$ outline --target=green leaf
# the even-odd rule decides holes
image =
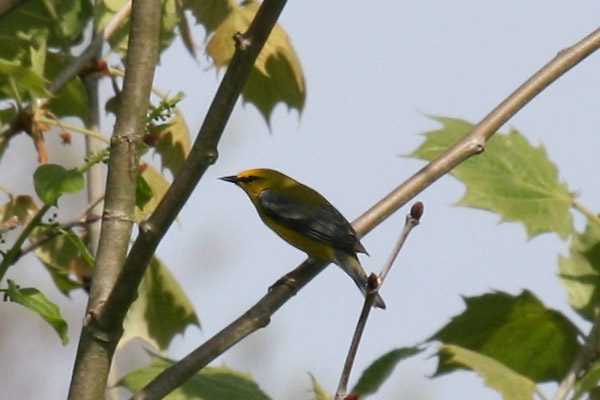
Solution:
[[[304,106],[306,95],[305,83],[301,65],[289,38],[285,31],[277,24],[273,29],[264,47],[259,55],[244,87],[243,94],[244,101],[254,103],[268,123],[270,116],[277,103],[282,102],[290,108],[294,108],[301,112]],[[259,3],[253,0],[244,2],[241,6],[228,4],[229,14],[217,28],[207,44],[206,51],[213,60],[216,67],[224,67],[231,61],[236,47],[232,38],[237,32],[245,32],[253,19],[259,7]]]
[[[163,351],[167,349],[169,344],[176,334],[183,333],[188,325],[200,325],[192,304],[178,283],[161,261],[154,256],[138,290],[138,297],[129,310],[124,322],[124,334],[118,346],[124,346],[128,341],[139,338],[154,346],[158,350]]]
[[[87,102],[87,97],[84,86],[80,78],[78,77],[69,81],[66,86],[56,93],[50,100],[46,107],[50,111],[57,116],[61,117],[72,116],[76,116],[84,120],[88,117],[90,111]],[[48,52],[46,62],[46,75],[47,79],[53,81],[66,67],[71,58]]]
[[[14,87],[19,91],[19,97],[49,97],[50,95],[46,88],[48,81],[42,76],[36,73],[32,70],[18,63],[0,59],[0,90],[5,95],[2,97],[14,97]]]
[[[163,175],[150,165],[147,165],[146,167],[140,175],[141,177],[146,183],[150,189],[152,196],[142,207],[136,207],[134,216],[136,221],[141,221],[147,217],[150,213],[154,211],[169,187],[169,183]]]
[[[31,45],[30,50],[31,68],[33,72],[41,76],[45,75],[44,74],[46,59],[47,48],[46,47],[46,41],[44,40],[37,49]]]
[[[136,189],[136,207],[141,209],[152,199],[153,193],[151,188],[142,175],[141,174],[137,176]]]
[[[594,313],[600,302],[600,228],[595,222],[589,222],[583,234],[576,233],[571,236],[570,245],[570,253],[568,257],[559,255],[559,264],[560,278],[569,296],[569,303],[579,314],[589,321],[595,321]]]
[[[90,0],[30,0],[22,3],[12,11],[0,19],[0,37],[7,38],[15,37],[27,41],[31,44],[38,44],[43,40],[47,39],[49,47],[68,49],[81,41],[83,31],[87,25],[92,14],[91,4]]]
[[[440,353],[443,354],[448,363],[458,366],[462,366],[477,372],[483,378],[486,385],[496,390],[502,394],[502,398],[506,400],[533,400],[536,389],[536,384],[526,377],[521,375],[497,361],[483,354],[468,350],[459,346],[445,345],[440,349]]]
[[[81,238],[77,235],[70,229],[64,229],[59,227],[57,228],[58,232],[65,236],[77,249],[81,255],[83,260],[89,268],[94,268],[96,262],[95,258],[91,253]]]
[[[68,336],[68,327],[66,322],[61,316],[59,308],[49,300],[38,290],[34,288],[19,288],[12,280],[8,280],[9,287],[6,293],[10,300],[22,305],[31,310],[37,313],[47,322],[48,322],[57,333],[61,339],[63,344],[67,344],[69,339]]]
[[[530,291],[523,291],[518,297],[506,293],[496,292],[476,297],[465,297],[467,309],[431,337],[429,340],[437,340],[443,343],[456,345],[492,358],[535,382],[560,381],[569,369],[580,348],[577,338],[578,330],[562,313],[546,308]],[[436,374],[451,372],[456,367],[445,358],[441,356]]]
[[[80,272],[79,280],[72,278],[71,275],[78,272],[75,267],[80,250],[73,240],[66,235],[56,235],[41,245],[36,247],[34,252],[36,256],[46,267],[58,289],[64,294],[68,296],[72,290],[82,287],[84,283]],[[30,241],[34,242],[55,234],[54,227],[43,226],[34,229]],[[91,271],[87,271],[89,275]]]
[[[385,354],[376,360],[365,370],[357,383],[351,391],[351,393],[358,392],[362,397],[377,392],[381,386],[390,376],[398,363],[402,360],[422,352],[424,349],[416,347],[408,347],[395,349]]]
[[[515,221],[523,223],[530,238],[544,232],[555,232],[563,239],[574,231],[570,208],[575,196],[559,179],[557,168],[549,159],[543,147],[533,147],[518,131],[513,130],[508,134],[495,134],[487,143],[485,152],[469,159],[453,169],[451,173],[468,186],[465,196],[457,204],[492,211],[499,214],[503,221]],[[425,133],[426,141],[410,156],[430,160],[436,157],[470,131],[475,126],[465,121],[447,118],[435,117],[434,119],[443,125],[443,129]]]
[[[38,167],[34,174],[34,184],[36,192],[40,199],[46,204],[56,206],[58,198],[63,194],[70,194],[78,192],[84,188],[84,178],[82,173],[76,169],[68,170],[59,165],[53,164],[49,164]]]
[[[194,399],[201,400],[269,400],[269,398],[252,379],[250,375],[238,372],[225,367],[206,367],[164,398],[166,400],[190,400]],[[118,385],[126,387],[133,392],[139,391],[148,383],[166,368],[172,365],[173,361],[156,356],[152,356],[152,365],[129,373],[119,381]]]
[[[592,390],[597,389],[598,383],[600,380],[600,361],[596,360],[587,368],[584,375],[576,381],[574,389],[573,400],[577,400]],[[590,399],[594,399],[594,397],[589,397]]]

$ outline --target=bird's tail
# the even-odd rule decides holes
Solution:
[[[340,251],[336,251],[335,254],[336,259],[335,263],[349,275],[364,295],[367,289],[368,278],[356,256]],[[385,309],[386,307],[385,303],[378,293],[374,302],[374,307]]]

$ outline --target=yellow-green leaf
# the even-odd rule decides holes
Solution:
[[[556,232],[561,238],[565,238],[574,231],[570,208],[574,198],[574,193],[570,192],[565,184],[559,180],[557,167],[549,159],[544,147],[534,147],[515,129],[508,134],[495,134],[489,141],[484,152],[465,161],[453,169],[450,173],[467,185],[467,191],[458,204],[487,210],[498,213],[504,221],[515,221],[523,223],[530,238],[544,232]],[[436,157],[470,131],[475,126],[467,122],[455,119],[437,117],[433,118],[443,125],[442,129],[425,133],[426,141],[410,156],[430,160]]]
[[[12,197],[10,201],[4,204],[0,208],[0,222],[5,223],[10,220],[15,220],[16,224],[25,225],[36,214],[39,209],[39,207],[36,202],[31,196],[25,195],[19,195],[15,197]]]
[[[80,288],[85,285],[74,266],[77,262],[77,258],[79,254],[78,246],[66,235],[56,235],[49,240],[36,247],[34,252],[36,256],[44,265],[48,270],[57,288],[64,294],[68,296],[73,289]],[[36,227],[30,237],[30,241],[34,242],[55,234],[52,227]],[[77,275],[79,279],[75,279],[73,275]]]
[[[161,132],[156,144],[156,150],[161,157],[162,163],[162,167],[170,170],[174,175],[178,172],[190,151],[190,136],[188,128],[184,118],[179,109],[175,108],[173,117],[169,122],[169,126]]]
[[[161,51],[168,47],[172,42],[175,36],[175,28],[179,22],[179,13],[176,7],[175,0],[163,0],[161,19],[161,29],[159,38]],[[98,23],[98,30],[102,30],[112,20],[114,16],[130,3],[129,0],[103,0],[105,1],[96,2],[95,13]],[[109,39],[112,49],[122,57],[127,56],[128,37],[130,29],[130,19],[127,19],[125,23],[121,24],[114,34]]]
[[[254,103],[264,117],[268,121],[273,110],[277,103],[282,102],[289,107],[302,111],[305,102],[306,94],[304,77],[299,60],[288,36],[280,26],[276,24],[258,58],[242,92],[244,101]],[[232,36],[239,32],[245,32],[253,19],[259,6],[258,2],[251,0],[239,5],[230,6],[228,15],[216,29],[209,41],[206,50],[218,68],[225,66],[232,60],[235,48]]]
[[[136,207],[134,216],[136,221],[142,221],[152,212],[153,212],[166,192],[169,186],[169,183],[163,175],[153,167],[149,164],[141,174],[141,176],[151,190],[152,194],[152,198],[147,201],[142,207]]]
[[[445,354],[449,362],[458,366],[466,367],[476,372],[483,378],[486,385],[500,392],[504,400],[533,400],[536,389],[536,384],[532,381],[497,361],[480,353],[468,350],[459,346],[449,345],[441,346],[440,353]]]
[[[138,338],[143,340],[159,351],[165,351],[175,335],[183,333],[188,325],[200,325],[192,304],[181,287],[164,264],[154,256],[138,290],[138,297],[129,310],[124,321],[124,333],[118,346],[124,346],[128,341]]]
[[[559,256],[559,264],[560,278],[569,296],[569,302],[574,309],[582,316],[591,322],[595,320],[595,313],[600,301],[600,227],[594,222],[589,222],[584,233],[577,233],[571,236],[570,245],[570,253],[568,257],[563,256]]]
[[[310,375],[312,383],[312,392],[313,390],[315,396],[313,400],[332,400],[332,396],[329,395],[323,388],[317,380],[311,373]]]
[[[191,10],[198,22],[203,25],[206,30],[210,35],[227,17],[233,8],[238,6],[234,0],[205,0],[201,1],[193,0],[184,0],[183,2],[184,8]]]

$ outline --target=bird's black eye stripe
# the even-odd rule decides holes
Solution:
[[[258,176],[254,176],[250,175],[251,176],[247,176],[239,178],[239,181],[243,183],[250,183],[258,179]]]

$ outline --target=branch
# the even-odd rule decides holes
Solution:
[[[341,375],[335,397],[336,400],[342,400],[346,398],[347,388],[350,375],[361,338],[365,328],[367,320],[378,292],[412,229],[418,225],[424,210],[424,206],[421,202],[417,202],[412,206],[411,211],[406,217],[404,226],[399,238],[390,255],[379,276],[372,274],[369,278],[368,285],[368,289],[360,316],[356,326],[355,330],[343,369]]]
[[[97,256],[97,262],[91,286],[90,296],[81,334],[69,394],[70,400],[94,400],[104,398],[107,379],[115,348],[122,333],[122,323],[105,317],[103,306],[113,287],[125,259],[132,231],[139,153],[139,149],[142,144],[153,76],[158,59],[161,6],[161,0],[136,0],[133,4],[124,85],[121,97],[119,110],[112,138],[107,177],[105,204]]]
[[[597,346],[598,346],[600,339],[600,311],[596,311],[595,316],[594,323],[581,348],[578,354],[565,377],[561,383],[553,400],[564,400],[572,390],[576,382],[578,376],[580,376],[581,372],[586,370],[598,354]]]
[[[353,226],[361,238],[408,201],[464,160],[483,151],[486,142],[503,124],[541,91],[594,51],[600,46],[600,28],[575,45],[562,51],[552,60],[522,85],[491,112],[463,138],[398,187],[354,221]],[[240,317],[181,360],[165,370],[132,398],[136,400],[145,400],[158,399],[172,391],[221,354],[250,334],[268,324],[271,315],[275,312],[299,290],[326,267],[327,263],[321,260],[307,260],[273,286],[268,293]],[[216,150],[211,151],[212,147],[207,146],[207,158],[216,157]],[[145,248],[139,243],[139,237],[134,246]],[[151,223],[147,232],[154,228]]]

